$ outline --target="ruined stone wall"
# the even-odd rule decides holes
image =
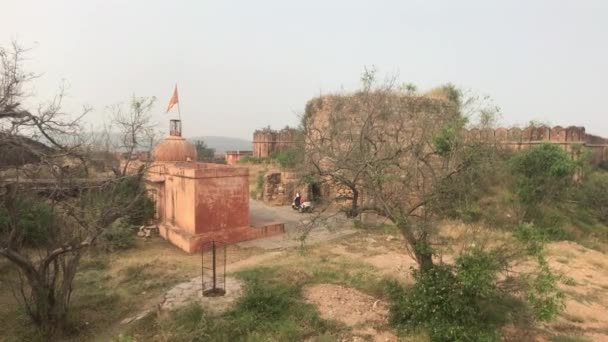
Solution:
[[[310,199],[310,192],[308,186],[299,182],[298,175],[293,172],[273,172],[271,171],[264,176],[264,187],[262,196],[262,200],[268,204],[281,206],[282,205],[290,205],[297,191],[299,191],[302,197],[306,199]]]
[[[287,127],[281,130],[274,130],[267,128],[255,131],[253,135],[253,156],[259,158],[265,158],[277,153],[284,151],[295,144],[296,136],[298,133],[297,129]]]
[[[595,164],[608,160],[608,139],[593,135],[587,134],[584,127],[574,126],[570,126],[565,128],[560,126],[549,127],[545,126],[537,126],[539,127],[513,128],[501,128],[486,130],[472,129],[468,131],[468,139],[482,139],[486,141],[494,141],[508,147],[513,150],[519,150],[528,148],[543,143],[552,143],[559,144],[570,154],[572,159],[577,159],[582,151],[581,147],[586,148],[591,154],[591,162]]]
[[[384,104],[383,111],[387,115],[376,115],[374,125],[379,130],[387,132],[386,136],[406,136],[410,137],[432,134],[429,130],[421,129],[421,126],[431,128],[441,126],[441,122],[458,114],[457,109],[452,103],[441,99],[395,93],[387,95],[381,92],[371,94],[373,101],[360,94],[331,95],[314,98],[307,103],[304,119],[306,125],[305,148],[308,161],[315,164],[324,171],[330,172],[340,168],[338,161],[346,151],[355,149],[356,140],[352,136],[358,136],[367,117],[356,113],[365,113],[371,102]],[[333,181],[330,177],[324,177],[318,180],[320,184],[319,194],[321,198],[335,200],[346,206],[350,205],[353,197],[352,189]],[[364,203],[368,198],[361,185],[359,195],[359,203]],[[417,119],[424,120],[425,125],[418,125],[408,124]],[[392,146],[397,146],[397,141],[391,141]]]

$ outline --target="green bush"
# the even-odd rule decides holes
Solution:
[[[245,156],[239,160],[238,163],[241,164],[263,164],[268,162],[268,158],[258,157],[249,156]]]
[[[260,171],[256,177],[255,182],[255,188],[250,191],[250,195],[253,199],[257,199],[261,197],[263,193],[264,189],[264,172]]]
[[[99,236],[99,245],[101,249],[109,252],[119,250],[124,250],[133,247],[135,240],[135,234],[138,227],[131,225],[127,219],[118,219],[107,229]]]
[[[273,286],[263,285],[258,282],[253,282],[247,286],[244,296],[240,298],[235,307],[235,312],[241,315],[245,314],[254,316],[257,320],[272,321],[280,318],[288,312],[293,302],[292,298],[294,294],[291,288],[283,285],[277,285]]]
[[[51,206],[42,200],[34,197],[19,197],[11,204],[16,212],[16,230],[18,235],[16,240],[28,247],[38,247],[46,245],[53,237],[57,224],[58,217]],[[0,235],[7,234],[11,229],[11,220],[7,207],[0,207]]]
[[[405,289],[394,283],[389,291],[391,300],[390,313],[390,323],[398,329],[409,331],[415,331],[422,328],[427,331],[432,341],[497,341],[499,337],[498,328],[501,323],[500,319],[496,319],[496,314],[489,311],[498,294],[494,284],[499,265],[494,256],[479,249],[475,249],[458,257],[456,266],[444,265],[438,265],[425,272],[415,271],[414,276],[416,283],[411,289]]]
[[[597,172],[590,175],[584,182],[581,191],[581,201],[584,206],[593,210],[596,214],[599,220],[605,223],[608,223],[608,172]]]
[[[527,295],[527,299],[531,306],[537,318],[542,321],[549,321],[556,317],[559,312],[564,308],[564,303],[565,295],[558,287],[558,277],[552,272],[543,255],[537,256],[538,264],[538,268],[537,273],[532,276],[531,281],[531,287]]]
[[[299,288],[274,279],[274,270],[266,268],[253,268],[237,274],[246,284],[244,292],[230,310],[212,319],[208,319],[204,310],[199,305],[194,303],[184,308],[178,309],[167,318],[160,321],[158,325],[161,329],[164,340],[177,341],[295,341],[306,340],[314,336],[323,334],[327,329],[326,325],[312,306],[299,300]]]
[[[305,303],[300,298],[300,286],[294,286],[277,279],[274,269],[259,267],[240,272],[238,276],[246,282],[246,288],[242,296],[237,301],[231,311],[226,314],[220,324],[215,327],[215,340],[238,341],[246,340],[265,341],[298,341],[308,339],[312,336],[324,333],[327,329],[327,325],[319,316],[313,306]]]
[[[195,142],[195,146],[197,153],[197,160],[200,161],[206,161],[211,160],[214,158],[215,154],[215,149],[213,148],[208,147],[205,141],[203,140],[198,140],[196,141]]]
[[[565,296],[558,286],[559,277],[554,274],[545,259],[544,247],[550,237],[545,231],[537,229],[531,224],[526,224],[518,227],[514,233],[514,235],[526,248],[529,254],[537,258],[537,271],[527,276],[528,280],[527,299],[533,310],[536,317],[542,321],[548,321],[554,318],[563,309]]]
[[[130,225],[145,225],[154,217],[155,209],[154,201],[148,196],[140,196],[133,206],[133,210],[131,211],[126,219]],[[143,182],[136,177],[126,177],[120,181],[119,187],[117,190],[117,196],[126,204],[131,202],[134,196],[142,191],[144,186]]]
[[[511,172],[515,177],[514,192],[522,204],[529,206],[535,206],[547,202],[557,201],[566,188],[567,189],[571,182],[576,168],[576,164],[560,146],[553,144],[546,143],[535,147],[524,150],[512,157],[508,164]]]
[[[302,159],[301,156],[301,152],[297,149],[291,148],[283,152],[277,153],[274,158],[282,168],[295,168]]]

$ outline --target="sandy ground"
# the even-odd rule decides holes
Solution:
[[[552,322],[538,325],[530,331],[514,331],[513,335],[520,336],[526,340],[549,341],[551,336],[579,336],[591,341],[608,341],[608,255],[589,249],[572,242],[551,243],[547,248],[549,265],[563,278],[560,285],[567,297],[565,310]],[[404,250],[404,243],[398,233],[369,233],[363,230],[356,230],[348,226],[340,229],[321,227],[318,233],[311,235],[311,241],[318,243],[311,248],[329,258],[343,258],[357,262],[362,262],[377,270],[383,276],[395,278],[406,283],[411,283],[411,269],[417,266],[415,262]],[[308,302],[316,306],[323,318],[339,321],[352,328],[352,335],[362,340],[395,341],[395,337],[387,327],[385,303],[355,289],[333,284],[316,284],[305,288],[303,295]],[[228,273],[238,270],[259,265],[271,265],[277,260],[307,258],[290,248],[299,246],[299,241],[294,237],[304,216],[286,207],[266,207],[262,202],[252,201],[252,209],[263,215],[284,219],[289,233],[279,239],[263,239],[242,243],[230,249],[227,269]],[[449,244],[454,249],[442,256],[443,261],[451,262],[453,253],[459,252],[459,244],[471,242],[459,241],[458,229],[452,229],[447,235],[454,240]],[[185,262],[184,257],[170,256],[162,261],[170,263]],[[200,264],[199,255],[185,258],[193,266]],[[502,238],[496,236],[487,238],[490,243],[498,243]],[[341,226],[336,222],[327,224]],[[505,332],[513,328],[506,327]]]
[[[336,320],[352,328],[354,337],[352,341],[362,341],[366,340],[379,341],[398,341],[397,337],[391,332],[387,330],[387,323],[388,309],[385,303],[380,300],[352,288],[333,284],[317,284],[304,288],[303,295],[306,301],[316,306],[319,312],[321,317],[327,320]]]
[[[567,294],[566,307],[563,314],[554,322],[546,325],[551,330],[583,335],[595,341],[608,341],[608,257],[603,253],[583,247],[573,242],[564,241],[550,245],[548,252],[550,253],[549,263],[552,268],[563,275],[564,279],[561,287]]]
[[[591,341],[608,341],[608,256],[604,253],[586,248],[576,243],[565,241],[548,245],[547,250],[549,266],[561,277],[560,288],[566,293],[565,310],[552,322],[539,325],[540,332],[529,340],[548,341],[543,335],[556,335],[579,336]],[[411,270],[417,266],[414,259],[403,250],[400,237],[392,237],[385,239],[376,236],[372,237],[362,235],[336,243],[328,247],[330,252],[337,256],[364,261],[380,271],[383,275],[395,278],[408,283],[412,283]],[[443,255],[443,262],[451,262],[453,257],[449,255]],[[517,267],[521,270],[530,268],[530,264],[524,264]],[[458,235],[452,230],[452,236]]]

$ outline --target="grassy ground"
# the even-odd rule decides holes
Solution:
[[[235,272],[235,276],[243,280],[247,289],[232,310],[219,317],[210,318],[196,305],[183,308],[166,317],[158,317],[154,315],[132,327],[124,335],[136,340],[183,341],[194,340],[193,336],[215,341],[233,341],[237,340],[260,341],[296,341],[309,339],[319,341],[350,340],[351,335],[349,328],[336,321],[326,321],[321,319],[314,307],[304,302],[301,289],[310,284],[326,283],[341,284],[356,288],[379,298],[383,298],[386,279],[371,266],[347,258],[334,256],[325,248],[316,248],[302,254],[297,250],[290,251],[272,259],[264,261],[262,265]]]
[[[200,274],[200,255],[188,256],[159,238],[138,242],[134,249],[109,255],[88,255],[76,280],[71,312],[73,325],[72,334],[61,339],[73,341],[176,341],[215,340],[282,341],[289,340],[332,341],[353,340],[357,334],[354,328],[340,322],[339,318],[327,320],[322,319],[317,309],[305,300],[302,289],[314,284],[338,284],[357,289],[380,300],[386,301],[388,280],[396,279],[405,284],[410,283],[409,268],[413,264],[403,249],[404,243],[391,225],[380,225],[373,231],[362,231],[354,236],[310,247],[306,250],[294,249],[277,252],[233,248],[229,250],[228,270],[244,282],[246,291],[232,309],[218,317],[212,317],[197,305],[190,305],[169,314],[153,312],[139,322],[123,325],[121,321],[159,303],[163,293],[178,283],[184,282]],[[605,301],[608,289],[604,281],[608,275],[608,259],[605,254],[568,242],[551,245],[549,258],[551,265],[566,276],[562,285],[568,296],[566,311],[553,323],[537,325],[523,336],[512,333],[524,329],[517,325],[507,326],[506,332],[527,338],[542,336],[551,341],[601,341],[608,326],[596,313],[606,312]],[[0,260],[0,321],[1,341],[20,341],[37,340],[32,327],[17,305],[9,289],[17,276],[4,260]],[[455,226],[447,228],[444,238],[452,248],[441,259],[448,262],[461,245],[468,243],[459,233],[461,229]],[[501,232],[488,235],[488,241],[508,239],[508,235]],[[425,341],[423,333],[400,337],[404,340]],[[377,328],[396,333],[386,324]]]
[[[135,248],[126,251],[109,254],[88,253],[82,261],[80,271],[75,279],[71,310],[71,333],[61,339],[75,341],[90,340],[109,341],[116,331],[123,328],[119,325],[121,320],[140,311],[143,307],[155,305],[166,291],[174,285],[187,280],[200,274],[200,255],[189,256],[159,238],[144,241],[139,239]],[[0,262],[0,283],[3,290],[0,293],[0,341],[33,341],[40,340],[24,313],[17,304],[12,292],[18,278],[16,272],[3,258]],[[256,251],[237,251],[230,254],[233,262],[247,257]]]

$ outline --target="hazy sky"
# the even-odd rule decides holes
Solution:
[[[131,95],[156,96],[155,118],[166,131],[168,115],[163,113],[175,83],[179,84],[184,135],[218,135],[251,138],[252,130],[268,125],[279,127],[295,124],[307,100],[322,93],[356,89],[364,66],[375,65],[383,73],[399,73],[401,81],[414,83],[424,90],[448,82],[490,96],[502,107],[504,124],[523,124],[533,119],[564,125],[585,125],[588,132],[608,136],[606,97],[608,74],[608,1],[487,1],[379,1],[285,0],[227,1],[45,1],[3,0],[0,18],[0,45],[15,39],[30,48],[28,67],[44,76],[36,81],[35,91],[40,100],[50,98],[63,78],[71,85],[66,106],[70,110],[87,103],[95,108],[89,120],[100,123],[107,105],[128,100]]]

